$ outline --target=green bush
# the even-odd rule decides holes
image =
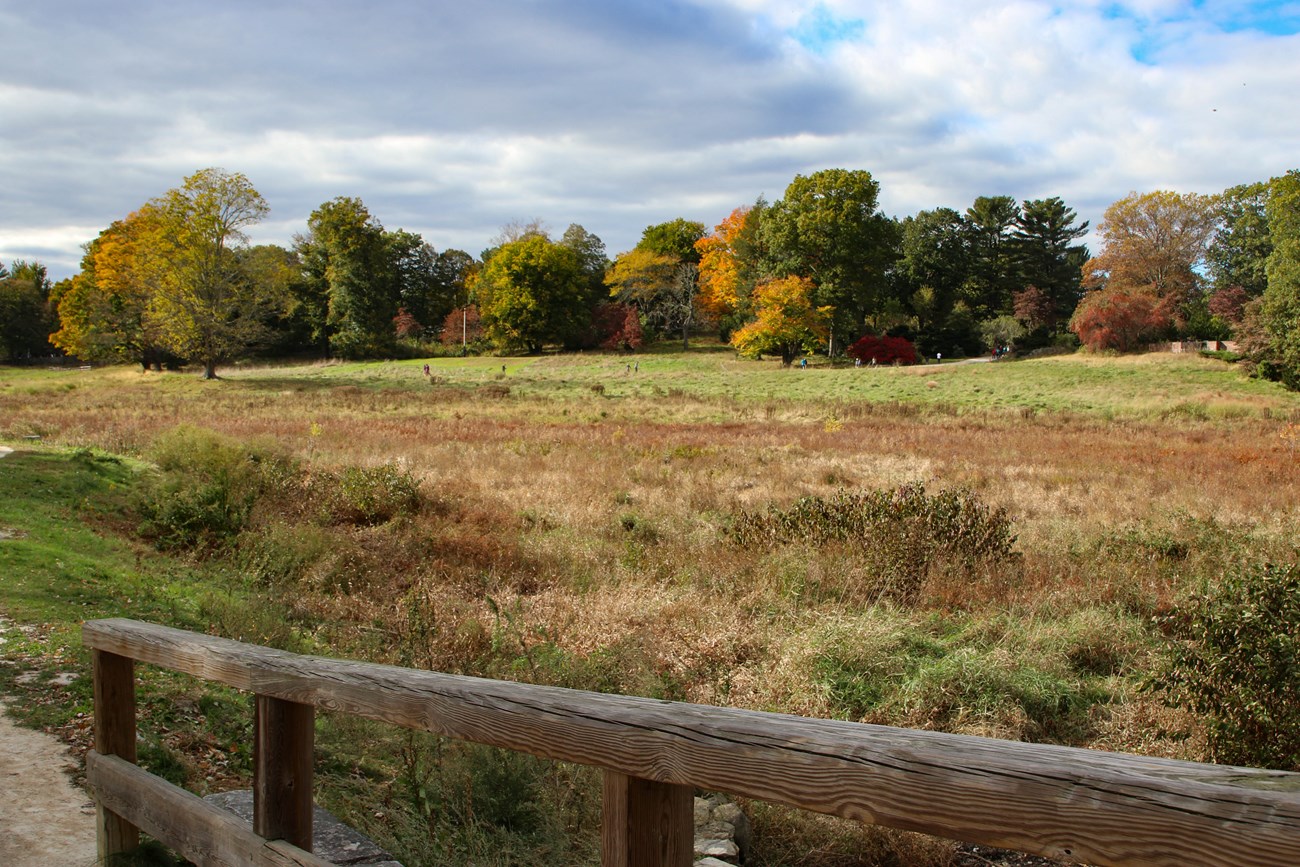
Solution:
[[[224,544],[239,534],[247,523],[258,498],[268,486],[270,479],[285,475],[284,461],[207,430],[183,426],[161,436],[149,454],[159,471],[136,499],[136,510],[142,519],[141,533],[164,549],[188,548],[206,550]]]
[[[314,477],[310,486],[313,499],[319,499],[327,523],[372,526],[385,523],[399,516],[411,514],[419,510],[422,502],[418,482],[408,471],[392,464],[370,467],[347,467],[337,475],[323,474]]]
[[[1167,663],[1152,685],[1165,688],[1168,701],[1207,717],[1210,750],[1215,761],[1300,771],[1300,634],[1300,565],[1283,566],[1270,564],[1243,569],[1226,577],[1221,583],[1191,596],[1187,602],[1156,621],[1169,639]]]
[[[829,498],[807,495],[784,510],[773,506],[762,512],[742,512],[734,518],[728,534],[737,545],[770,547],[797,544],[813,546],[844,545],[861,556],[875,569],[887,577],[881,589],[884,594],[906,602],[915,598],[929,573],[936,567],[968,572],[980,566],[1011,562],[1017,558],[1011,520],[1004,509],[989,507],[974,493],[964,489],[948,489],[931,495],[919,481],[896,489],[854,493],[841,491]]]

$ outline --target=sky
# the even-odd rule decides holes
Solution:
[[[737,206],[780,198],[794,176],[828,168],[864,169],[880,183],[880,208],[899,218],[941,206],[965,210],[978,195],[1008,195],[1020,200],[1059,196],[1095,227],[1108,204],[1134,191],[1216,192],[1300,167],[1300,1],[1166,0],[981,2],[977,0],[367,0],[113,0],[0,0],[0,262],[38,259],[56,280],[76,272],[84,245],[110,224],[207,166],[245,174],[270,205],[270,217],[249,231],[253,242],[290,245],[316,207],[339,196],[358,197],[385,227],[417,232],[436,248],[481,253],[506,224],[541,219],[557,238],[573,222],[602,238],[611,256],[634,246],[646,226],[682,217],[714,226]]]

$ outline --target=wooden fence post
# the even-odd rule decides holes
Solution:
[[[694,836],[693,823],[693,786],[657,782],[610,771],[604,773],[602,835],[602,867],[689,867],[693,861]]]
[[[132,763],[136,763],[136,710],[134,680],[134,662],[131,658],[95,649],[92,654],[94,718],[94,750],[103,755],[114,755]],[[98,860],[103,864],[110,856],[134,850],[139,844],[139,830],[120,816],[104,808],[97,798],[96,803]]]
[[[312,851],[314,708],[309,705],[259,695],[255,696],[254,719],[254,772],[253,793],[254,815],[253,831],[258,835],[269,840],[281,839],[307,852]]]

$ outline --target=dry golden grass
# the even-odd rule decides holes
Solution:
[[[558,359],[545,372],[524,362],[504,381],[482,372],[473,387],[410,385],[409,379],[336,381],[283,371],[250,372],[220,383],[108,369],[67,384],[53,376],[30,386],[0,388],[0,439],[39,433],[47,443],[141,454],[159,434],[181,424],[199,425],[240,440],[266,442],[316,468],[396,463],[417,477],[433,506],[400,522],[313,538],[305,528],[262,529],[271,546],[279,533],[322,551],[295,584],[298,608],[332,644],[389,661],[445,670],[748,707],[1193,758],[1205,755],[1195,722],[1137,688],[1159,649],[1148,618],[1238,560],[1293,557],[1300,532],[1299,463],[1282,437],[1289,399],[1217,387],[1203,395],[1216,412],[1163,411],[1143,416],[1032,407],[975,411],[837,396],[830,401],[749,387],[743,396],[668,387],[688,371],[649,389],[619,378],[622,362],[606,363],[604,395],[580,377],[598,362]],[[962,486],[1013,515],[1020,563],[967,576],[932,573],[915,607],[899,608],[852,554],[793,546],[755,551],[730,544],[723,533],[733,515],[839,490],[889,488],[918,480],[932,489]],[[947,863],[948,844],[759,812],[785,835],[764,863]],[[1117,362],[1125,375],[1149,375],[1156,389],[1168,359],[1046,361],[1073,376]],[[913,651],[923,644],[936,660],[987,674],[991,704],[984,704]],[[952,390],[965,374],[934,368],[897,375]],[[1060,725],[1034,709],[1039,688],[1063,702]],[[750,369],[727,360],[720,368],[725,376],[750,376]],[[987,365],[974,388],[988,388],[1001,369]],[[819,860],[799,860],[788,853],[825,846]]]

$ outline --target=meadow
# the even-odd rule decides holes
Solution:
[[[740,360],[723,347],[686,352],[428,360],[389,362],[230,367],[217,382],[135,369],[0,370],[0,442],[18,450],[0,464],[8,489],[0,523],[17,531],[0,545],[4,613],[33,629],[5,646],[14,668],[49,671],[77,657],[77,616],[119,612],[304,650],[473,674],[692,701],[1202,760],[1215,756],[1205,719],[1172,701],[1155,680],[1169,654],[1161,619],[1226,575],[1262,562],[1295,563],[1300,516],[1295,435],[1300,398],[1215,359],[1161,354],[1119,357],[1072,355],[1020,361],[867,369]],[[593,782],[584,771],[465,749],[328,717],[322,722],[321,797],[413,864],[586,862],[594,844]],[[756,864],[956,863],[952,845],[755,807]],[[228,746],[241,725],[236,699],[160,677],[150,702],[170,720],[153,756],[196,789],[238,780],[246,765]],[[74,683],[45,723],[74,729],[85,698]],[[213,718],[220,735],[200,736],[197,718]]]

